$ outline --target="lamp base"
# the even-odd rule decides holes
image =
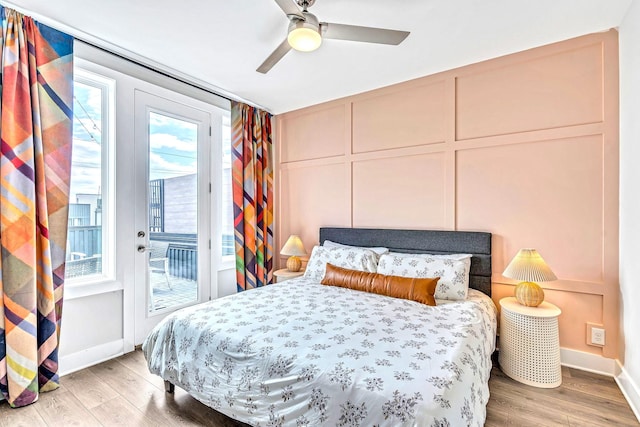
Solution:
[[[516,300],[522,305],[532,307],[536,307],[540,305],[544,300],[544,291],[537,283],[533,282],[520,282],[515,288],[515,292],[514,292]]]
[[[297,256],[293,256],[289,257],[286,263],[287,270],[292,272],[296,272],[300,271],[302,264],[301,259]]]

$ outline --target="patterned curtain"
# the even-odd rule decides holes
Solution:
[[[237,288],[238,292],[270,284],[272,279],[273,261],[273,168],[271,114],[240,102],[232,102],[231,116],[232,134],[232,176],[235,234]]]
[[[73,38],[36,22],[10,9],[1,7],[2,29],[0,44],[2,63],[0,126],[1,149],[0,164],[0,235],[1,245],[0,268],[0,391],[12,407],[24,406],[37,400],[40,393],[58,388],[58,351],[63,289],[72,134],[73,70]]]

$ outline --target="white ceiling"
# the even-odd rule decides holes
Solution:
[[[44,23],[96,42],[103,42],[169,68],[209,86],[262,107],[276,114],[499,56],[593,32],[604,31],[619,25],[632,0],[320,0],[310,9],[321,21],[404,30],[412,32],[399,47],[325,39],[318,51],[307,53],[291,51],[266,75],[254,71],[286,36],[288,20],[273,0],[77,0],[13,0],[4,4],[30,14]]]

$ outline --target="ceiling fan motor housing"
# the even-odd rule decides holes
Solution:
[[[319,32],[319,22],[316,16],[309,12],[303,11],[302,14],[305,18],[305,20],[300,19],[299,17],[294,15],[290,17],[289,32],[296,28],[307,28],[315,30],[317,32]]]

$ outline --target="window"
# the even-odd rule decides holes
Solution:
[[[110,234],[112,189],[111,146],[111,113],[114,84],[111,80],[76,68],[74,75],[74,93],[72,158],[69,200],[69,216],[67,238],[66,278],[79,280],[89,277],[94,279],[112,275],[113,256],[109,250],[112,239]]]
[[[234,226],[232,188],[232,174],[231,167],[232,163],[231,156],[231,140],[230,115],[224,114],[222,120],[222,181],[221,179],[222,189],[221,193],[222,199],[221,227],[222,243],[221,254],[224,260],[231,260],[235,252],[234,241]]]

